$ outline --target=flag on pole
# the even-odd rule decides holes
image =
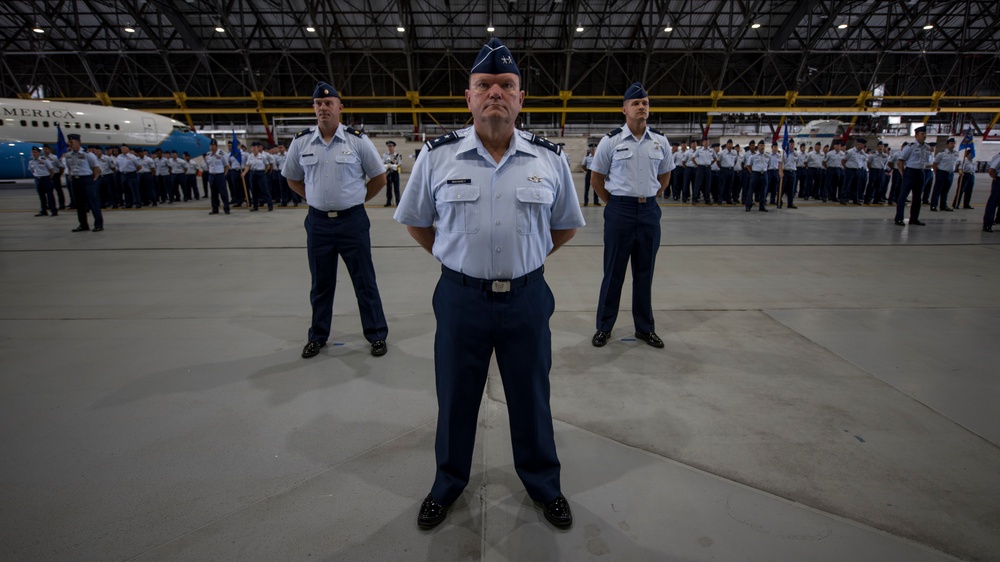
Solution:
[[[789,127],[788,123],[786,121],[785,125],[784,136],[782,146],[782,151],[787,154],[790,150]]]
[[[963,150],[968,149],[973,159],[975,158],[976,154],[975,148],[973,140],[973,134],[972,129],[973,128],[969,127],[966,132],[965,136],[963,138],[959,147],[959,150]]]
[[[242,154],[239,148],[239,143],[236,134],[234,129],[232,139],[230,156],[234,157],[242,166]]]
[[[57,122],[56,126],[57,130],[56,157],[61,158],[68,150],[68,146],[62,131],[60,127]]]

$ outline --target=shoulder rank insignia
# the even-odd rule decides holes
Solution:
[[[623,129],[621,128],[616,128],[607,134],[608,137],[612,137],[616,136],[621,133]]]
[[[455,141],[461,139],[461,137],[456,130],[426,142],[425,145],[428,150],[432,150],[438,147]]]
[[[313,128],[310,127],[303,130],[296,134],[294,138],[298,138],[311,133],[313,132]]]
[[[652,133],[660,135],[664,135],[660,131],[651,127],[649,127],[649,131]]]
[[[345,126],[345,129],[348,133],[358,137],[362,137],[366,134],[364,132],[354,128],[353,127]]]
[[[523,138],[531,143],[545,148],[557,154],[562,154],[562,148],[554,143],[538,136],[528,131],[518,130],[517,133]]]

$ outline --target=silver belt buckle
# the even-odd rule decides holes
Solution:
[[[642,196],[638,198],[638,203],[646,203],[646,197],[644,196]]]
[[[339,214],[339,211],[328,211],[327,214],[328,218],[338,218]]]
[[[510,291],[511,286],[509,281],[492,281],[492,285],[491,290],[495,293],[505,293]]]

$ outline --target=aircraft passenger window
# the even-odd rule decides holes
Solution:
[[[90,129],[91,127],[90,123],[85,123],[85,128]]]
[[[32,127],[38,127],[38,122],[33,120],[31,123],[32,125]]]
[[[106,130],[110,130],[110,125],[106,123],[104,125],[104,129]]]
[[[80,123],[78,122],[75,124],[75,128],[80,129],[81,127]]]
[[[115,131],[120,130],[120,128],[118,124],[114,124],[114,129],[117,130]]]
[[[20,123],[22,127],[26,127],[27,125],[27,124],[26,120],[21,120]]]
[[[49,122],[47,121],[42,121],[43,127],[49,127]]]

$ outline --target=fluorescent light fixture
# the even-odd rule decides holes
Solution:
[[[400,26],[396,28],[397,32],[398,32],[402,33],[405,32],[405,27],[401,26]]]
[[[495,30],[494,26],[491,23],[487,28],[487,30],[488,32],[493,33]]]
[[[576,28],[576,32],[581,33],[584,31],[584,27],[583,27],[579,25]]]
[[[315,33],[315,28],[311,26],[307,26],[306,29],[307,32],[311,33]]]
[[[673,31],[673,27],[669,26],[668,26],[664,28],[664,32],[665,32],[669,33]]]
[[[837,26],[839,30],[840,29],[845,29],[849,26],[848,25],[847,23],[842,23]]]
[[[125,27],[124,30],[125,32],[130,33],[134,33],[137,31],[133,28],[131,27]]]
[[[751,26],[752,29],[757,29],[761,27],[761,24],[759,23],[753,23]]]
[[[215,28],[215,31],[219,33],[224,33],[225,31],[225,29],[224,28],[220,26]]]
[[[44,33],[44,30],[38,27],[36,27],[31,30],[35,33],[41,34]]]
[[[928,25],[924,25],[922,29],[925,30],[930,30],[934,28],[934,25],[932,24],[926,24]]]

